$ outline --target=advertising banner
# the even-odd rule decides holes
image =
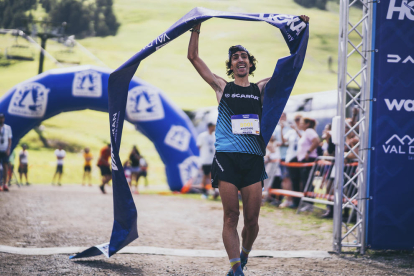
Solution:
[[[371,147],[369,173],[368,195],[373,198],[368,201],[368,215],[367,244],[368,248],[381,249],[412,250],[414,246],[414,210],[413,206],[414,186],[413,174],[414,168],[414,10],[414,1],[398,0],[380,1],[374,5],[373,40],[373,49],[377,50],[373,55],[372,80],[372,98],[377,100],[372,103],[372,110],[370,136]]]

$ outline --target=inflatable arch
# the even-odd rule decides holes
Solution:
[[[6,124],[10,125],[13,131],[12,148],[16,146],[19,140],[28,132],[41,122],[62,112],[89,109],[108,113],[108,80],[111,70],[92,66],[80,66],[61,69],[50,70],[17,85],[7,92],[0,100],[0,111],[5,114]],[[187,115],[170,100],[160,90],[146,82],[135,77],[130,81],[126,111],[126,120],[135,125],[137,129],[153,142],[166,168],[167,180],[171,191],[180,191],[183,186],[192,176],[198,168],[198,157],[199,153],[195,140],[196,134],[193,126]]]

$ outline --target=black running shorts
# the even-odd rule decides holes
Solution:
[[[58,164],[56,169],[56,173],[58,173],[62,174],[63,172],[63,166],[64,165]]]
[[[234,184],[239,190],[243,188],[258,182],[262,182],[262,188],[263,186],[263,180],[268,178],[265,169],[263,156],[244,153],[222,152],[216,152],[212,165],[211,180],[213,188],[218,188],[219,180],[228,182]]]
[[[99,166],[99,167],[101,171],[101,176],[112,175],[111,171],[109,166],[106,166],[103,165]]]

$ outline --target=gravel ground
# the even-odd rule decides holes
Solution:
[[[111,194],[101,195],[97,187],[66,186],[62,187],[43,186],[39,185],[19,188],[13,187],[9,193],[0,192],[0,244],[17,247],[44,247],[91,246],[109,241],[113,219]],[[167,196],[143,194],[133,196],[138,209],[138,226],[140,238],[129,245],[136,246],[150,246],[170,248],[223,250],[221,238],[222,216],[221,203],[179,196]],[[151,255],[118,254],[108,259],[102,256],[74,261],[69,260],[68,255],[30,256],[0,253],[0,275],[225,275],[229,267],[227,258],[198,258]],[[330,258],[320,259],[250,258],[245,275],[414,275],[414,262],[412,253],[388,252],[378,252],[360,256],[352,254],[334,255]],[[332,247],[332,221],[322,221],[306,215],[296,215],[291,211],[263,207],[260,219],[260,232],[253,249],[268,250],[316,250],[329,251]]]

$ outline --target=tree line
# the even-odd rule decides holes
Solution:
[[[69,35],[74,35],[78,38],[89,36],[102,36],[115,35],[120,25],[113,11],[113,0],[0,0],[0,28],[29,30],[34,19],[32,14],[40,5],[45,11],[48,17],[41,20],[51,22],[57,26],[66,21],[65,33]]]

